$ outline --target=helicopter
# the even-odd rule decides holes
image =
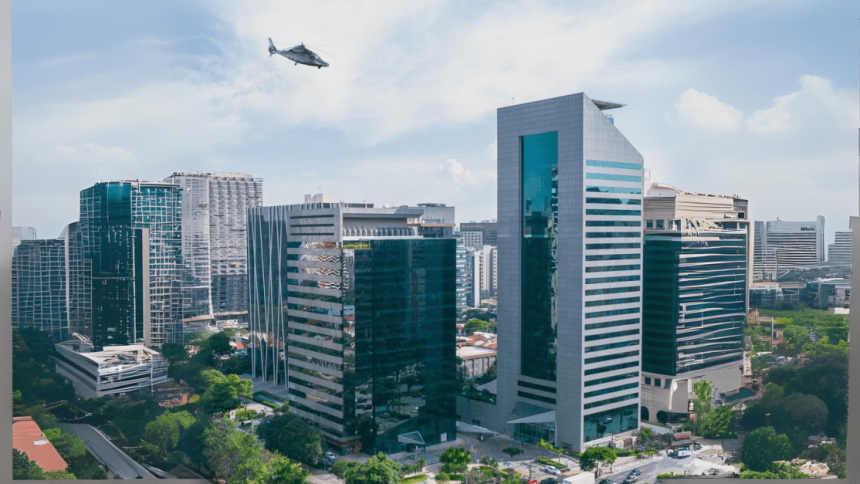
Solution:
[[[293,61],[296,65],[299,63],[320,68],[329,66],[329,64],[324,61],[315,53],[305,47],[303,43],[290,49],[283,50],[279,50],[275,47],[271,38],[269,38],[269,48],[268,50],[270,57],[275,54],[279,54]]]

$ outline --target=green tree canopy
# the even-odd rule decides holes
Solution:
[[[784,434],[777,434],[776,430],[772,427],[762,427],[746,435],[742,446],[743,462],[749,470],[762,472],[767,471],[769,466],[775,461],[791,459],[792,450],[791,445],[788,437]]]
[[[166,453],[173,451],[179,442],[182,432],[192,426],[197,420],[187,411],[174,413],[166,412],[158,417],[153,421],[146,424],[144,432],[143,439],[147,442],[160,448]]]
[[[369,459],[366,463],[347,469],[345,473],[344,478],[346,484],[398,484],[401,479],[401,466],[395,462],[387,458],[383,453],[379,454]]]
[[[232,351],[230,344],[230,336],[224,332],[220,332],[210,336],[207,342],[212,353],[218,356],[226,355]]]
[[[728,438],[736,438],[734,430],[735,424],[735,416],[730,405],[725,405],[716,408],[707,414],[704,419],[700,422],[699,431],[702,436],[709,439]]]
[[[449,473],[456,473],[465,471],[471,461],[471,455],[465,448],[453,447],[449,447],[440,455],[440,460],[443,464],[443,471]]]
[[[615,452],[608,447],[590,447],[580,455],[580,467],[586,471],[594,471],[599,478],[599,468],[602,464],[615,462],[617,456]]]
[[[187,360],[189,357],[188,352],[184,345],[176,343],[164,343],[161,348],[161,354],[171,363]]]
[[[229,484],[249,483],[272,484],[278,483],[297,484],[304,484],[309,474],[298,465],[277,454],[264,450],[261,443],[251,435],[236,430],[234,423],[225,418],[211,423],[203,434],[204,455],[208,466],[215,476],[227,480]]]
[[[270,417],[257,428],[258,435],[265,441],[266,449],[279,452],[288,457],[310,465],[315,465],[326,451],[326,445],[318,429],[310,425],[300,418],[292,414],[283,414]]]

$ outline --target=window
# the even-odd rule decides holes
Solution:
[[[656,223],[656,228],[659,229],[664,229],[664,220],[657,220]]]
[[[641,194],[642,192],[641,188],[614,187],[588,186],[586,188],[586,192],[613,193],[636,194]]]
[[[614,174],[594,173],[586,173],[586,178],[588,179],[603,180],[620,181],[637,182],[641,182],[642,178],[641,176],[619,175]]]
[[[600,209],[586,209],[586,215],[606,215],[629,216],[637,216],[641,215],[641,210],[622,210]]]
[[[661,379],[657,378],[655,378],[654,383],[655,386],[660,387],[661,385]]]
[[[630,169],[635,170],[642,170],[642,165],[631,163],[618,162],[597,160],[586,160],[586,166],[592,166],[610,168]]]
[[[654,223],[653,222],[652,220],[648,220],[646,223],[646,228],[650,229],[653,228]]]
[[[480,420],[474,419],[472,419],[472,424],[476,426],[481,426],[481,424]]]
[[[651,385],[652,383],[652,379],[649,377],[645,377],[645,384],[647,385]]]

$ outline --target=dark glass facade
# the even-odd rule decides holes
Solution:
[[[638,428],[639,413],[639,404],[634,404],[625,406],[588,415],[583,418],[583,432],[585,441],[591,441],[614,434],[626,431],[633,430]]]
[[[675,375],[743,359],[743,327],[746,319],[747,235],[743,230],[717,230],[699,232],[696,236],[683,236],[679,233],[646,234],[644,252],[643,291],[643,371],[666,375]]]
[[[69,322],[66,301],[66,282],[65,242],[61,239],[56,240],[23,240],[15,249],[12,261],[12,327],[30,327],[39,329],[49,334],[56,343],[69,337]]]
[[[80,211],[81,252],[91,273],[91,292],[86,313],[92,322],[83,321],[82,326],[91,328],[91,338],[96,349],[109,345],[119,345],[143,342],[156,346],[166,342],[181,342],[181,207],[181,193],[179,187],[174,185],[143,182],[104,182],[82,191]]]
[[[417,432],[423,442],[429,445],[456,438],[456,307],[455,240],[417,240],[370,240],[367,248],[345,249],[345,260],[354,256],[355,332],[355,375],[345,374],[345,403],[355,397],[346,407],[348,420],[354,419],[354,424],[348,426],[360,434],[364,453],[395,452],[405,449],[404,435]]]
[[[521,137],[522,187],[522,202],[521,311],[522,324],[521,339],[521,375],[551,381],[556,379],[556,322],[558,203],[558,132],[548,132]]]

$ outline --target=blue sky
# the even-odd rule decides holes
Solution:
[[[613,113],[618,127],[642,153],[654,179],[693,191],[740,195],[750,200],[752,219],[809,220],[824,214],[830,244],[834,230],[847,230],[848,217],[857,213],[858,167],[858,1],[717,1],[327,2],[14,1],[13,6],[14,224],[36,226],[41,237],[53,237],[77,217],[79,191],[102,179],[160,180],[175,171],[243,171],[264,178],[264,204],[298,203],[319,187],[337,199],[399,205],[433,201],[456,205],[458,222],[496,218],[495,108],[582,91],[592,97],[628,104]],[[267,55],[267,36],[281,49],[302,41],[332,65],[318,70]]]

